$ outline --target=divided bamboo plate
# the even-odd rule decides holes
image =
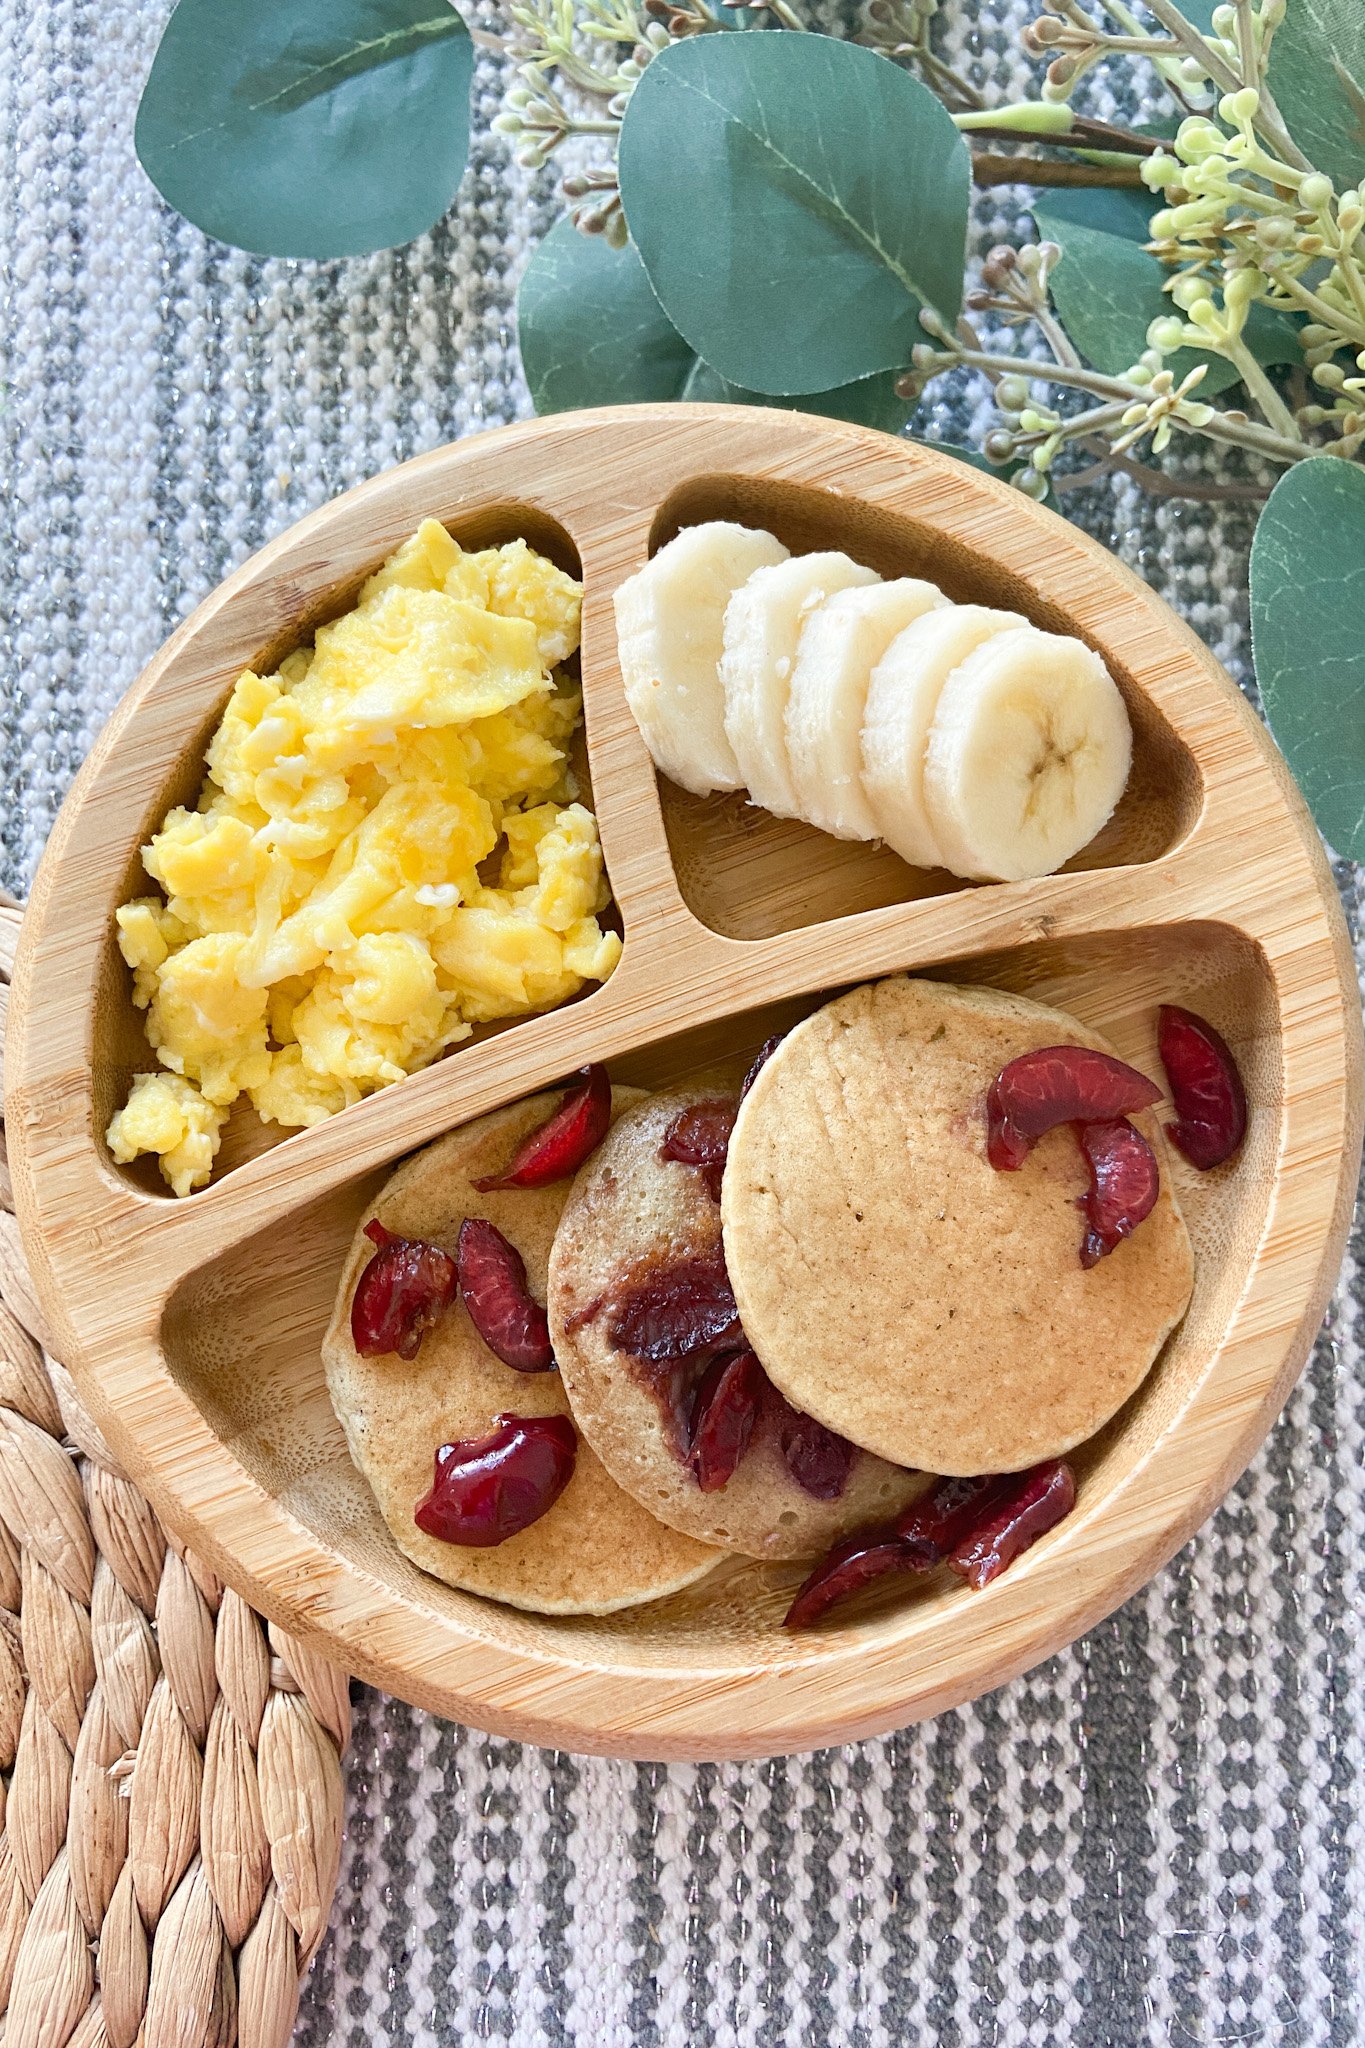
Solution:
[[[58,820],[25,923],[6,1076],[11,1155],[26,1245],[55,1338],[112,1445],[167,1520],[264,1612],[376,1684],[478,1726],[568,1748],[647,1757],[727,1757],[795,1750],[884,1730],[975,1696],[1058,1648],[1121,1602],[1185,1540],[1252,1456],[1303,1363],[1338,1270],[1360,1155],[1362,1042],[1354,971],[1329,869],[1283,763],[1217,663],[1162,603],[1096,544],[998,481],[878,433],[774,410],[664,406],[568,415],[482,436],[407,464],[309,517],[233,576],[174,637],[117,711]],[[937,1581],[797,1640],[777,1626],[798,1568],[731,1562],[686,1594],[602,1620],[538,1619],[444,1588],[400,1558],[348,1457],[326,1395],[318,1345],[356,1214],[400,1156],[462,1121],[603,1058],[618,1079],[655,1084],[760,1041],[844,986],[906,968],[1027,991],[1099,1025],[1153,1073],[1155,1005],[1174,999],[1211,1017],[1239,1055],[1254,1110],[1241,1159],[1207,1177],[1175,1164],[1199,1260],[1191,1310],[1139,1395],[1080,1455],[1074,1515],[983,1596]],[[557,1011],[478,1035],[436,1066],[283,1143],[239,1118],[212,1186],[182,1202],[108,1159],[101,1133],[147,1051],[113,936],[113,910],[139,886],[138,847],[168,808],[198,788],[203,747],[238,671],[277,659],[350,602],[363,578],[430,513],[472,546],[523,536],[585,577],[583,664],[591,795],[625,939],[621,964],[606,985]],[[696,800],[657,780],[623,698],[610,592],[681,524],[719,515],[771,527],[793,550],[840,547],[884,574],[931,576],[954,597],[1010,608],[1098,648],[1126,692],[1135,732],[1135,772],[1115,820],[1066,872],[1032,884],[966,886],[723,799]]]

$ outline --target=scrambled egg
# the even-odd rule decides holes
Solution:
[[[118,911],[119,940],[162,1072],[140,1073],[106,1134],[117,1161],[152,1152],[178,1196],[207,1182],[231,1105],[244,1094],[266,1121],[308,1126],[432,1061],[483,1021],[551,1008],[615,967],[621,942],[597,922],[608,901],[595,818],[575,797],[566,751],[581,712],[577,689],[552,672],[578,648],[581,586],[522,542],[467,554],[431,519],[367,582],[353,611],[317,631],[314,648],[289,655],[275,676],[241,675],[206,754],[207,775],[195,809],[175,809],[141,854],[159,890]]]

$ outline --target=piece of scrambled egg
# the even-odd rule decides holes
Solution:
[[[241,675],[206,754],[207,775],[196,808],[173,810],[141,855],[161,894],[142,897],[118,911],[119,940],[162,1072],[140,1073],[106,1134],[115,1160],[153,1152],[178,1196],[207,1182],[231,1105],[244,1094],[266,1121],[307,1126],[432,1061],[482,1021],[551,1008],[615,967],[621,942],[597,922],[608,901],[595,818],[575,797],[566,750],[581,713],[578,690],[552,672],[578,648],[581,586],[522,542],[467,554],[431,519],[364,586],[354,610],[317,631],[314,648],[289,655],[275,676]]]

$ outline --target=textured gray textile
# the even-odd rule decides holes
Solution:
[[[364,1691],[358,1701],[347,1838],[333,1931],[305,1997],[300,2037],[309,2044],[572,2043],[606,2047],[974,2048],[974,2044],[1341,2043],[1365,2041],[1365,1795],[1362,1762],[1365,1391],[1360,1380],[1358,1241],[1328,1327],[1272,1441],[1213,1522],[1142,1595],[1066,1653],[993,1697],[905,1734],[793,1762],[719,1768],[639,1767],[528,1750],[442,1724]],[[130,138],[137,92],[164,17],[162,0],[0,0],[0,438],[0,717],[4,879],[25,887],[63,791],[102,718],[172,625],[254,546],[342,488],[405,456],[527,409],[513,350],[511,291],[528,243],[553,217],[548,184],[517,171],[485,129],[497,99],[496,65],[479,60],[480,141],[456,211],[409,252],[329,265],[263,263],[210,244],[161,208],[134,163]],[[1092,494],[1085,520],[1172,601],[1240,677],[1247,674],[1245,510],[1154,504],[1123,483]],[[963,3],[950,42],[999,87],[1014,75],[1007,28],[1034,11],[1025,0]],[[980,242],[1011,226],[1015,196],[997,194],[977,222]],[[934,424],[959,433],[970,423],[971,394]],[[1340,882],[1354,916],[1360,879],[1343,867]]]

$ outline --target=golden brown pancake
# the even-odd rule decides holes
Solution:
[[[358,1354],[350,1336],[350,1305],[355,1284],[373,1249],[362,1228],[375,1215],[391,1232],[435,1242],[453,1255],[461,1222],[468,1216],[486,1216],[515,1245],[525,1262],[532,1293],[543,1300],[551,1242],[571,1185],[477,1193],[470,1181],[505,1168],[520,1141],[553,1112],[562,1096],[548,1092],[478,1119],[425,1149],[399,1169],[359,1221],[323,1347],[329,1390],[355,1463],[371,1487],[398,1548],[422,1569],[449,1584],[537,1612],[601,1614],[654,1599],[695,1582],[718,1561],[716,1553],[648,1515],[609,1475],[580,1432],[574,1475],[562,1495],[539,1521],[494,1548],[465,1548],[428,1536],[413,1521],[413,1509],[432,1484],[435,1451],[441,1444],[487,1435],[499,1414],[558,1415],[570,1412],[558,1373],[517,1373],[490,1353],[460,1302],[424,1337],[416,1360]],[[640,1098],[637,1090],[617,1089],[612,1096],[616,1113]]]
[[[715,1096],[716,1089],[687,1088],[652,1096],[628,1110],[580,1173],[560,1223],[550,1260],[548,1307],[552,1336],[574,1419],[618,1484],[674,1528],[721,1548],[760,1558],[806,1557],[820,1552],[854,1528],[886,1520],[925,1488],[925,1478],[859,1453],[842,1494],[835,1500],[815,1499],[794,1481],[784,1460],[779,1433],[781,1404],[768,1400],[744,1459],[722,1490],[704,1493],[678,1451],[662,1405],[641,1367],[616,1348],[610,1336],[612,1310],[649,1271],[719,1251],[720,1211],[697,1168],[660,1157],[660,1146],[680,1108]]]
[[[742,1107],[730,1144],[722,1201],[725,1252],[743,1323],[774,1381],[794,1404],[881,1456],[951,1476],[1014,1470],[1068,1450],[1098,1430],[1140,1384],[1189,1301],[1194,1265],[1159,1129],[1150,1111],[1132,1119],[1158,1153],[1162,1189],[1150,1217],[1089,1271],[1079,1261],[1084,1224],[1074,1205],[1090,1182],[1073,1130],[1062,1126],[1044,1137],[1018,1172],[996,1172],[986,1160],[985,1090],[1008,1060],[1042,1046],[1071,1042],[1113,1053],[1104,1039],[1066,1014],[1003,992],[899,977],[853,990],[797,1025],[763,1068]]]

